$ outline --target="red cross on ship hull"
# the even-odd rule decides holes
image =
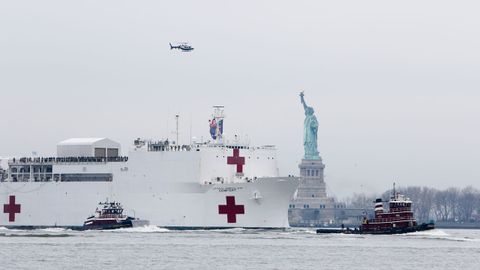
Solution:
[[[20,213],[21,211],[21,205],[19,204],[15,204],[15,196],[11,196],[13,195],[9,196],[9,202],[8,204],[4,204],[4,213],[8,213],[9,215],[9,222],[14,222],[15,220],[15,214]]]
[[[233,156],[227,157],[227,164],[232,165],[236,165],[236,172],[239,173],[243,173],[243,167],[245,164],[245,157],[242,157],[241,158],[239,149],[233,149]]]
[[[245,214],[245,212],[244,205],[236,205],[235,202],[235,197],[233,196],[226,196],[226,205],[218,205],[218,210],[219,214],[226,214],[227,216],[227,222],[230,223],[236,223],[236,215],[239,214]]]

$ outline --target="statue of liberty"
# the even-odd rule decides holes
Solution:
[[[301,103],[303,104],[305,112],[304,129],[304,150],[305,152],[304,159],[320,159],[319,154],[317,147],[317,142],[318,122],[316,117],[314,114],[314,109],[306,104],[303,91],[300,93]]]

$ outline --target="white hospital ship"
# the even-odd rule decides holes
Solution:
[[[57,144],[57,157],[35,157],[11,158],[0,162],[0,226],[11,228],[65,227],[80,228],[87,217],[93,213],[98,203],[107,200],[121,202],[127,215],[147,220],[153,225],[170,228],[228,228],[233,227],[256,228],[281,228],[289,226],[287,212],[289,203],[299,183],[296,177],[279,177],[274,146],[255,147],[244,143],[227,143],[222,136],[224,115],[223,106],[216,106],[210,125],[212,141],[180,146],[174,142],[136,139],[128,156],[121,156],[121,149],[119,144],[107,138],[72,138]]]

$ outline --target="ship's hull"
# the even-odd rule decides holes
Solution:
[[[358,228],[352,229],[347,228],[345,229],[317,229],[317,234],[332,233],[355,234],[393,234],[400,234],[414,232],[430,230],[434,229],[435,227],[433,223],[421,223],[423,224],[413,226],[403,227],[394,227],[384,228],[376,230],[370,230],[356,229]]]
[[[288,227],[288,204],[298,184],[298,180],[294,178],[286,178],[272,177],[244,183],[216,184],[179,183],[164,181],[131,181],[127,179],[111,182],[0,182],[0,204],[3,204],[3,212],[0,216],[0,226],[15,228],[50,227],[54,226],[59,227],[80,228],[87,217],[92,213],[99,202],[107,199],[121,202],[127,215],[150,221],[151,225],[173,228],[232,228],[236,227],[253,228],[279,228]]]
[[[103,219],[91,218],[87,220],[84,224],[82,229],[89,230],[106,230],[124,228],[129,228],[133,227],[133,223],[132,222],[133,218],[129,217],[122,219]]]

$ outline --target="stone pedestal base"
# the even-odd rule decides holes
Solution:
[[[333,198],[327,197],[326,190],[326,185],[324,181],[324,170],[325,166],[321,159],[303,159],[299,165],[300,173],[300,184],[297,190],[295,198],[291,202],[289,210],[289,221],[291,225],[304,226],[310,226],[333,222],[339,214],[337,213],[336,209],[343,208],[343,205],[337,205]]]
[[[300,171],[301,181],[297,191],[297,198],[304,198],[313,199],[317,198],[323,200],[327,197],[326,190],[326,186],[324,180],[324,170],[325,166],[321,159],[307,160],[303,159],[299,166]]]

